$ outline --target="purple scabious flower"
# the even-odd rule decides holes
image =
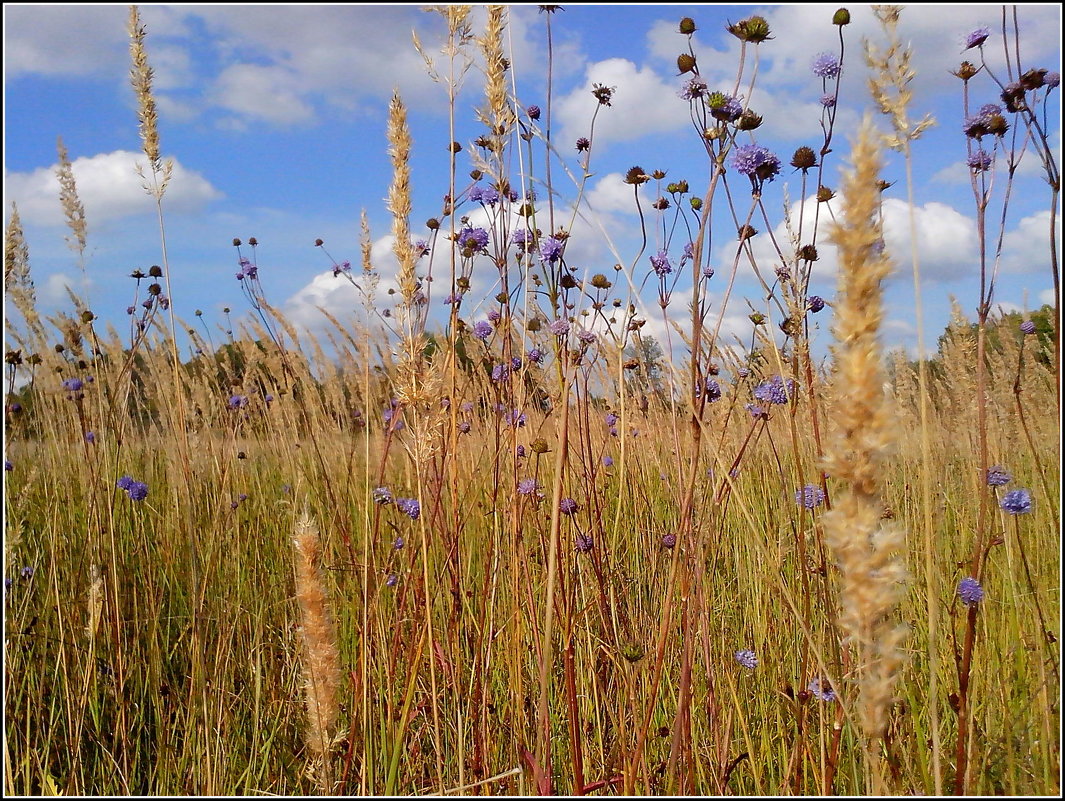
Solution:
[[[705,265],[702,270],[702,276],[707,279],[713,278],[714,273],[714,269],[709,265]]]
[[[650,256],[651,265],[655,273],[660,277],[664,277],[672,273],[672,268],[666,251],[660,250],[657,254]]]
[[[496,382],[503,382],[508,378],[511,372],[509,364],[503,363],[494,366],[491,373],[491,379]]]
[[[443,301],[444,305],[453,305],[457,306],[461,304],[462,298],[462,292],[458,293],[452,293],[445,297]]]
[[[137,502],[142,501],[148,496],[148,486],[145,482],[132,481],[127,490],[130,499]]]
[[[238,409],[247,407],[248,403],[248,399],[247,396],[239,395],[232,395],[227,399],[227,404],[230,409]]]
[[[392,544],[394,550],[401,550],[405,545],[405,539],[401,536],[396,536]]]
[[[20,577],[25,580],[32,578],[35,572],[33,566],[24,566],[20,571]]]
[[[555,320],[548,325],[548,329],[551,334],[558,336],[564,336],[569,332],[570,324],[567,319],[561,318]]]
[[[770,379],[762,382],[753,390],[753,394],[756,399],[765,403],[781,405],[787,403],[795,394],[795,382],[791,379],[785,380],[779,374]]]
[[[479,321],[473,325],[473,333],[475,337],[482,340],[486,340],[492,334],[494,330],[491,324],[486,321]]]
[[[374,503],[382,505],[387,505],[393,501],[393,497],[389,488],[382,486],[374,489],[372,493],[372,498]]]
[[[517,487],[517,492],[522,495],[529,496],[535,495],[541,487],[535,478],[527,478],[519,481]]]
[[[63,381],[62,384],[63,389],[71,393],[81,391],[84,385],[82,380],[76,377],[72,377]]]
[[[398,575],[393,573],[394,574],[389,574],[385,581],[385,585],[390,588],[396,586],[398,583],[399,579]]]
[[[991,34],[990,28],[986,26],[982,26],[975,29],[966,36],[964,51],[972,48],[981,46]]]
[[[824,309],[826,304],[822,297],[815,295],[808,296],[808,308],[813,313],[817,313]]]
[[[85,441],[90,444],[94,444],[96,439],[96,434],[92,431],[86,431],[84,435]]]
[[[968,157],[967,162],[969,168],[977,172],[984,172],[990,169],[993,162],[993,158],[991,154],[979,148]]]
[[[539,106],[535,105],[530,105],[527,109],[527,114],[531,120],[539,120],[541,114],[541,110]]]
[[[533,347],[528,350],[526,354],[526,358],[529,363],[541,364],[543,360],[544,356],[543,352],[537,347]]]
[[[12,471],[14,467],[12,462],[6,459],[4,463],[4,468],[5,472]]]
[[[512,371],[519,371],[522,367],[523,362],[522,357],[518,356],[513,356],[510,363]]]
[[[576,537],[575,542],[576,550],[581,553],[588,553],[594,548],[594,541],[591,535],[580,534]]]
[[[808,685],[809,692],[817,699],[824,702],[831,702],[837,700],[837,695],[828,682],[820,678],[814,678]]]
[[[604,455],[602,459],[602,463],[605,467],[609,467],[613,466],[614,462],[613,458],[608,455]]]
[[[719,383],[713,378],[707,377],[704,382],[703,393],[707,401],[711,403],[718,401],[722,396],[722,392]]]
[[[513,409],[504,414],[504,421],[510,426],[516,428],[525,427],[527,420],[527,416],[518,409]]]
[[[668,549],[672,549],[675,547],[677,540],[675,533],[670,532],[665,534],[664,534],[661,541],[663,546]]]
[[[1026,320],[1021,323],[1019,328],[1022,334],[1026,335],[1030,335],[1036,333],[1036,326],[1033,320]]]
[[[820,98],[820,103],[824,108],[829,109],[836,107],[836,97],[834,93],[823,93]]]
[[[1005,494],[1000,503],[1001,508],[1012,515],[1025,514],[1032,512],[1032,501],[1030,491],[1026,489],[1016,489]]]
[[[795,492],[795,502],[809,510],[812,510],[820,506],[825,501],[825,493],[820,487],[808,484]]]
[[[484,186],[476,185],[470,189],[470,200],[488,205],[493,205],[499,202],[500,196],[498,191],[494,188],[490,186]]]
[[[619,419],[618,415],[612,412],[608,412],[604,418],[604,422],[607,426],[612,427],[616,425]]]
[[[468,249],[474,252],[481,252],[486,249],[489,241],[489,233],[484,229],[480,228],[466,227],[461,230],[458,235],[458,246],[464,250]]]
[[[498,323],[501,319],[501,314],[498,310],[494,309],[490,309],[487,313],[487,317],[489,322],[494,324]]]
[[[420,504],[418,500],[413,498],[398,498],[395,502],[398,509],[413,520],[417,520],[420,515]]]
[[[818,54],[812,63],[811,68],[815,76],[825,79],[833,79],[839,76],[841,70],[841,66],[837,56],[826,52]]]
[[[975,578],[967,577],[960,581],[957,589],[957,593],[962,602],[967,606],[972,607],[976,606],[983,601],[985,594],[983,589],[980,584]]]
[[[575,514],[578,508],[578,503],[572,498],[564,498],[560,503],[559,509],[563,514],[570,515]]]
[[[744,405],[746,409],[753,419],[758,419],[767,417],[767,412],[765,408],[757,404],[749,403]]]
[[[766,148],[755,144],[747,144],[736,147],[733,153],[733,167],[740,173],[753,179],[764,180],[771,180],[780,170],[780,160],[770,151]]]
[[[1007,485],[1012,480],[1012,476],[1007,472],[1005,468],[999,465],[995,465],[987,469],[986,478],[986,485],[995,487]]]
[[[752,670],[756,668],[759,660],[753,650],[747,649],[737,650],[735,654],[735,658],[738,663],[749,670]]]
[[[128,475],[124,475],[116,481],[116,488],[128,491],[133,484],[135,479]]]
[[[1060,84],[1060,73],[1056,72],[1048,72],[1044,77],[1044,86],[1048,89],[1057,88]]]
[[[511,237],[511,243],[517,245],[521,251],[525,249],[528,243],[528,230],[524,228],[519,228],[514,231]]]
[[[458,429],[459,433],[464,434],[468,434],[471,429],[471,424],[467,421],[461,421],[458,425]]]
[[[547,237],[541,242],[540,249],[540,256],[543,262],[553,263],[559,260],[562,255],[563,249],[563,242],[553,237]]]
[[[586,345],[590,345],[596,343],[596,336],[593,332],[583,329],[578,331],[577,338],[580,342]]]
[[[708,87],[705,81],[695,75],[687,81],[680,90],[679,95],[681,99],[690,101],[701,98],[706,96],[708,92]]]

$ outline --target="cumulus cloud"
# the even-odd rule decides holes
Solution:
[[[1006,233],[1003,243],[1002,272],[1010,274],[1046,274],[1049,281],[1050,265],[1049,233],[1051,216],[1049,210],[1023,218],[1014,229]],[[1056,220],[1055,236],[1057,252],[1061,253],[1061,219],[1059,215]]]
[[[292,71],[280,66],[264,66],[253,64],[236,64],[226,68],[220,73],[208,95],[209,102],[249,119],[257,119],[281,125],[313,122],[314,112],[312,106],[300,99],[299,77]]]
[[[144,165],[147,161],[142,153],[121,150],[89,157],[80,157],[71,162],[78,193],[90,226],[132,215],[152,212],[155,204],[143,189],[143,180],[137,173],[137,164]],[[56,165],[26,173],[11,172],[5,176],[6,195],[17,204],[24,223],[51,226],[64,224],[64,218],[59,199],[59,184],[56,175]],[[175,160],[173,175],[165,196],[169,213],[186,213],[198,211],[223,195],[202,175],[185,167]]]

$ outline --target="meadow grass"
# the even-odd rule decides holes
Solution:
[[[610,279],[569,270],[563,255],[571,211],[553,196],[531,214],[506,215],[484,200],[494,245],[463,239],[467,226],[449,209],[428,228],[438,284],[460,295],[473,270],[500,270],[491,323],[466,317],[455,302],[443,332],[429,322],[419,250],[412,241],[405,110],[395,95],[387,128],[396,177],[389,195],[399,272],[392,331],[334,320],[326,343],[298,330],[261,294],[254,241],[236,241],[251,317],[218,344],[170,304],[169,264],[136,280],[150,300],[124,340],[74,297],[72,314],[40,320],[16,211],[8,227],[4,275],[25,325],[9,327],[5,494],[5,789],[6,794],[935,794],[950,786],[971,794],[1057,794],[1060,762],[1057,628],[1060,586],[1056,329],[1030,335],[983,308],[972,326],[959,307],[935,359],[920,365],[879,352],[877,303],[887,256],[878,250],[876,137],[858,143],[837,242],[846,253],[835,311],[835,357],[822,367],[811,358],[809,281],[816,249],[787,255],[785,276],[757,263],[741,229],[732,273],[748,260],[766,282],[765,313],[752,316],[751,348],[725,347],[719,320],[697,293],[677,334],[690,349],[683,365],[657,358],[630,297],[610,309],[646,253],[631,258]],[[476,186],[524,198],[530,180],[504,154],[555,150],[549,136],[509,98],[503,8],[493,8],[483,37],[472,36],[466,7],[448,7],[444,61],[425,58],[453,104],[477,48],[487,65]],[[692,120],[706,144],[710,177],[690,220],[693,280],[702,290],[711,210],[730,213],[736,229],[767,217],[760,193],[771,175],[751,169],[751,207],[737,208],[746,173],[731,161],[739,115],[698,94]],[[169,169],[161,157],[144,32],[134,9],[130,25],[139,116],[160,223]],[[361,272],[334,263],[378,315],[385,307],[367,245]],[[765,20],[752,16],[729,29],[744,43],[736,83],[747,81]],[[85,217],[61,142],[64,206],[82,254]],[[883,101],[897,121],[895,145],[917,140],[902,97]],[[626,180],[664,193],[660,177],[633,167]],[[793,220],[797,243],[816,241],[818,220]],[[450,154],[451,197],[470,196],[460,183],[457,151]],[[594,148],[594,121],[581,176],[571,176],[581,194]],[[909,81],[885,64],[881,92]],[[958,593],[964,578],[978,578],[983,599]],[[1007,492],[1028,489],[1031,511],[1017,508]],[[508,251],[515,230],[524,230],[532,248]],[[1011,474],[1005,485],[986,480],[996,464]],[[597,87],[595,113],[609,107],[610,91]],[[664,314],[671,287],[654,273]]]

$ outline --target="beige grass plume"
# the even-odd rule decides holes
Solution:
[[[322,789],[327,792],[331,790],[330,752],[332,733],[338,717],[339,660],[334,623],[328,605],[321,568],[322,547],[319,529],[308,513],[304,512],[296,523],[294,536],[296,597],[300,608],[306,702],[308,715],[306,741],[309,748],[321,761],[321,769],[317,774]]]
[[[152,89],[154,73],[149,63],[145,46],[146,28],[141,24],[138,6],[132,5],[130,9],[128,29],[132,67],[130,73],[131,83],[137,99],[139,127],[144,152],[148,160],[153,179],[150,186],[146,180],[145,189],[158,200],[162,197],[173,172],[173,161],[168,159],[164,165],[161,156],[157,109]]]
[[[854,147],[851,172],[845,176],[843,191],[845,202],[841,222],[830,229],[830,239],[839,249],[840,266],[839,293],[835,306],[835,336],[834,417],[838,425],[826,449],[825,470],[844,487],[834,498],[834,509],[823,517],[825,540],[834,553],[842,575],[840,624],[853,648],[860,682],[859,718],[868,740],[866,754],[872,759],[871,744],[884,733],[897,675],[903,660],[901,645],[907,630],[893,619],[907,577],[901,554],[906,543],[901,528],[880,518],[883,507],[878,480],[894,448],[895,418],[892,401],[885,391],[878,332],[883,316],[881,284],[891,270],[882,248],[882,232],[878,221],[880,160],[873,123],[866,117]],[[875,782],[883,777],[878,765],[870,763],[870,776]]]

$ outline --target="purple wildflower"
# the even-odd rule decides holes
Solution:
[[[966,36],[965,43],[965,50],[981,46],[991,34],[990,28],[986,26],[982,26],[975,29]]]
[[[533,347],[527,351],[526,358],[528,362],[538,364],[542,363],[544,356],[543,352],[537,347]]]
[[[765,403],[781,405],[787,403],[795,394],[795,382],[791,379],[786,380],[777,374],[770,379],[762,382],[753,390],[753,394],[756,399]]]
[[[663,546],[668,549],[672,549],[675,547],[677,540],[675,533],[670,532],[665,534],[664,534],[661,541]]]
[[[133,484],[135,479],[128,475],[124,475],[116,481],[116,488],[128,491]]]
[[[825,305],[826,305],[824,299],[816,295],[812,295],[808,297],[808,308],[813,313],[817,313],[824,309]]]
[[[795,492],[795,502],[809,510],[812,510],[820,506],[825,501],[825,493],[820,487],[808,484]]]
[[[468,434],[471,429],[471,424],[467,421],[461,421],[458,426],[459,433],[464,434]]]
[[[1056,72],[1048,72],[1044,77],[1044,84],[1048,89],[1057,88],[1060,84],[1060,73]]]
[[[602,463],[605,467],[609,467],[613,466],[614,462],[613,458],[608,455],[604,455],[602,459]]]
[[[418,500],[413,498],[399,498],[395,500],[396,507],[413,520],[417,520],[420,515],[420,504]]]
[[[405,539],[401,536],[396,536],[392,544],[394,550],[401,550],[405,545]]]
[[[594,548],[594,541],[591,535],[580,534],[576,537],[575,542],[576,550],[581,553],[588,553]]]
[[[10,460],[5,460],[4,464],[4,468],[5,472],[9,472],[13,470],[13,464]]]
[[[596,343],[596,335],[590,331],[582,329],[578,331],[577,338],[580,342],[586,345],[590,345]]]
[[[572,498],[565,498],[561,500],[559,508],[562,513],[567,515],[571,515],[575,514],[578,508],[578,503]]]
[[[1022,334],[1029,335],[1036,333],[1036,326],[1033,320],[1024,320],[1020,325],[1020,330]]]
[[[563,242],[553,237],[548,237],[541,242],[540,249],[540,254],[541,258],[544,262],[553,263],[559,260],[562,255],[563,247]]]
[[[491,379],[496,382],[504,382],[509,376],[511,371],[509,365],[505,363],[494,365],[491,375]]]
[[[733,156],[733,167],[740,173],[752,179],[765,180],[772,180],[774,176],[778,174],[781,166],[779,158],[766,148],[755,144],[746,144],[736,147]]]
[[[92,431],[86,431],[84,435],[85,441],[90,444],[94,444],[96,439],[96,434]]]
[[[612,427],[616,425],[619,419],[617,414],[612,412],[608,412],[604,418],[604,422],[607,426]]]
[[[563,318],[555,320],[548,325],[549,332],[557,336],[564,336],[569,332],[570,326],[569,322]]]
[[[393,573],[388,575],[384,584],[388,587],[393,587],[397,585],[399,579],[398,575]]]
[[[144,500],[148,494],[148,486],[145,482],[132,481],[127,490],[127,492],[131,500],[139,502]]]
[[[535,478],[527,478],[519,481],[517,487],[517,492],[522,495],[531,496],[536,494],[541,487]]]
[[[512,427],[517,428],[524,427],[527,421],[526,415],[517,409],[512,409],[504,415],[505,422]]]
[[[393,501],[393,497],[389,488],[382,486],[374,489],[372,494],[373,502],[382,505],[387,505]]]
[[[1012,476],[1007,472],[1005,468],[999,465],[995,465],[987,469],[986,478],[986,485],[995,487],[1007,485],[1012,480]]]
[[[82,380],[76,377],[72,377],[62,382],[62,387],[67,391],[73,393],[82,390],[84,385]]]
[[[530,105],[527,109],[527,114],[531,120],[539,120],[541,114],[541,110],[539,106],[535,105]]]
[[[820,103],[824,108],[829,109],[836,107],[836,97],[834,93],[824,93],[820,98]]]
[[[247,396],[239,395],[231,395],[227,401],[227,404],[230,409],[238,409],[247,407],[249,401],[248,400]]]
[[[661,250],[658,253],[650,257],[651,264],[654,271],[659,277],[664,277],[672,273],[672,267],[669,261],[667,251]]]
[[[819,54],[814,60],[811,66],[814,75],[823,79],[833,79],[838,77],[841,71],[841,66],[838,58],[836,55],[825,52]]]
[[[985,594],[983,589],[980,584],[975,578],[967,577],[960,581],[957,589],[957,593],[963,603],[967,606],[972,607],[976,606],[983,601]]]
[[[757,657],[753,650],[747,649],[743,649],[735,652],[735,658],[738,663],[749,670],[753,670],[757,667],[758,661]]]
[[[814,678],[808,685],[809,692],[817,699],[824,702],[831,702],[837,699],[836,693],[828,682],[820,678]]]
[[[496,309],[490,309],[487,313],[487,317],[489,322],[494,324],[498,323],[501,319],[501,313]]]
[[[696,75],[687,81],[682,88],[679,93],[680,98],[689,101],[707,96],[708,85]]]
[[[719,383],[714,379],[709,377],[705,379],[704,386],[704,394],[708,402],[712,403],[718,401],[722,396],[722,392]]]
[[[745,408],[753,419],[760,419],[768,416],[766,409],[760,405],[751,403],[745,404]]]
[[[461,230],[458,235],[458,244],[461,249],[476,252],[481,252],[486,249],[489,241],[489,235],[487,231],[481,228],[466,227]]]
[[[977,172],[984,172],[990,169],[993,162],[993,156],[981,148],[975,151],[968,157],[967,162],[969,168]]]
[[[1032,501],[1030,491],[1026,489],[1016,489],[1005,494],[1000,503],[1001,508],[1012,515],[1025,514],[1032,512]]]
[[[20,577],[25,580],[32,578],[35,572],[33,566],[24,566],[20,572]]]
[[[702,270],[702,276],[707,279],[713,278],[714,273],[714,269],[709,265],[705,265]]]
[[[473,325],[473,333],[475,337],[482,340],[486,340],[492,334],[494,329],[490,323],[486,321],[479,321]]]

